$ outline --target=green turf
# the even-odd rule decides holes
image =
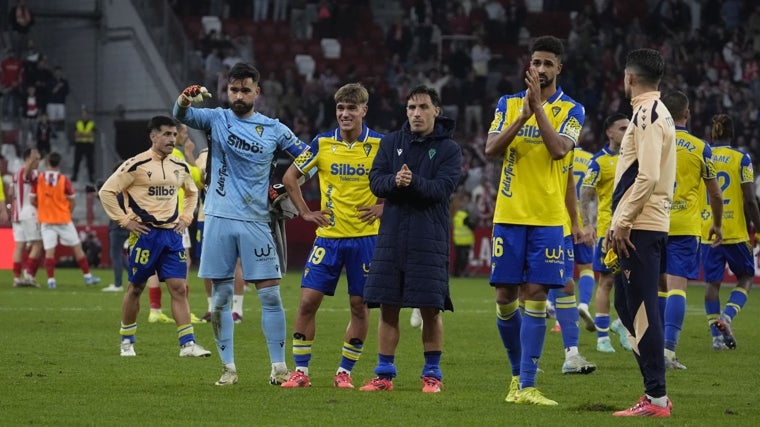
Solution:
[[[100,287],[86,288],[77,269],[58,269],[58,290],[12,288],[10,271],[0,271],[0,425],[416,425],[632,425],[714,426],[725,425],[757,425],[760,419],[760,374],[755,360],[760,352],[760,302],[750,300],[733,325],[739,346],[736,351],[712,352],[702,306],[703,287],[689,288],[687,318],[677,354],[689,370],[667,373],[669,394],[674,404],[673,418],[666,420],[614,419],[610,412],[632,405],[644,390],[632,353],[622,351],[616,341],[617,354],[603,354],[595,352],[595,335],[581,330],[581,352],[598,366],[598,371],[586,376],[561,375],[562,349],[560,334],[548,333],[537,384],[547,396],[560,402],[558,407],[534,407],[504,403],[509,376],[508,363],[495,326],[493,294],[485,279],[453,279],[451,288],[456,311],[445,315],[445,340],[442,364],[445,392],[435,395],[422,394],[419,375],[423,362],[419,332],[408,325],[409,311],[403,311],[401,342],[396,357],[399,373],[393,392],[373,393],[332,389],[332,377],[338,364],[348,314],[344,283],[339,287],[339,296],[325,299],[318,320],[311,365],[311,389],[286,390],[268,385],[269,361],[260,327],[260,308],[255,292],[246,293],[244,322],[236,327],[236,360],[240,375],[239,385],[223,388],[212,385],[222,371],[209,325],[196,325],[197,340],[213,352],[211,359],[179,359],[174,325],[147,323],[148,295],[144,295],[135,358],[120,358],[118,340],[121,295],[101,292]],[[352,373],[358,385],[371,378],[376,358],[376,325],[378,314],[373,312],[365,353]],[[291,271],[282,282],[290,336],[299,296],[298,274]],[[191,279],[191,307],[201,316],[207,305],[200,279]],[[97,271],[107,286],[110,271]],[[168,313],[169,295],[164,291],[164,307]],[[289,339],[286,359],[292,369]]]

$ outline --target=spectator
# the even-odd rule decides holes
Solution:
[[[36,129],[37,116],[39,115],[38,98],[36,94],[36,87],[32,85],[28,85],[26,91],[26,99],[23,118],[22,122],[23,124],[21,131],[22,136],[21,141],[23,146],[31,146],[31,141]]]
[[[322,94],[334,93],[337,88],[339,82],[339,78],[333,71],[332,67],[326,66],[322,72],[319,77],[319,83],[321,88]]]
[[[732,31],[738,27],[741,19],[742,11],[742,1],[738,0],[724,0],[720,9],[720,16],[723,21],[726,30]]]
[[[486,174],[482,174],[480,183],[473,189],[472,194],[473,201],[477,209],[478,227],[485,228],[491,228],[496,196],[496,190]]]
[[[319,38],[332,37],[334,33],[333,22],[334,22],[333,15],[333,6],[331,1],[321,0],[319,3],[317,11],[317,20],[316,24],[317,30],[317,37]]]
[[[23,82],[23,64],[16,56],[15,52],[11,49],[5,49],[5,59],[0,64],[0,81],[2,84],[2,116],[12,119],[18,117],[20,108],[21,90]]]
[[[49,123],[48,115],[43,112],[40,116],[37,122],[35,135],[36,147],[39,152],[41,157],[44,159],[51,150],[51,140],[55,138],[56,136],[55,130],[50,122]]]
[[[457,79],[448,79],[441,89],[440,93],[441,95],[442,111],[442,115],[450,118],[455,121],[457,121],[459,117],[461,104],[464,104],[469,94],[464,93],[462,90],[461,80]]]
[[[451,12],[447,14],[448,22],[448,33],[454,35],[471,35],[472,30],[468,16],[465,14],[464,9],[461,5],[457,5],[454,12],[452,14]]]
[[[262,95],[266,95],[269,112],[268,116],[279,116],[281,102],[281,98],[283,95],[284,90],[280,81],[276,79],[274,71],[270,73],[266,80],[261,82]]]
[[[12,31],[11,35],[13,48],[18,52],[26,45],[26,38],[34,23],[34,16],[24,0],[18,0],[14,6],[10,8],[9,15],[9,20]]]
[[[96,136],[96,131],[95,122],[91,120],[90,115],[84,107],[81,111],[80,119],[76,122],[74,139],[75,145],[75,150],[74,169],[72,181],[77,183],[80,165],[82,160],[85,160],[88,173],[89,184],[94,183],[94,148]]]
[[[483,132],[485,130],[483,126],[483,100],[485,96],[485,79],[481,79],[477,77],[474,69],[467,73],[467,77],[462,84],[461,92],[467,95],[463,97],[464,103],[460,107],[464,112],[463,129],[466,135]]]
[[[396,21],[389,29],[386,38],[386,46],[392,55],[398,55],[400,60],[402,63],[406,62],[409,51],[412,45],[412,33],[407,20],[400,17]]]
[[[214,86],[216,89],[216,99],[219,104],[222,108],[227,108],[229,100],[227,94],[227,86],[229,77],[229,73],[230,67],[227,65],[223,65],[221,70],[218,74],[217,81]]]
[[[441,29],[433,22],[431,17],[427,16],[423,22],[416,26],[415,31],[416,43],[417,49],[416,51],[417,57],[424,61],[431,59],[438,60],[437,48],[437,44],[440,40],[441,34]]]
[[[484,9],[488,18],[485,24],[487,33],[492,40],[504,37],[504,30],[507,18],[506,11],[500,1],[494,0],[489,0],[484,5]],[[519,24],[517,21],[515,24]]]
[[[290,34],[293,39],[302,40],[307,38],[307,29],[310,25],[306,18],[306,0],[293,0],[291,5],[290,26]]]
[[[253,21],[256,22],[264,21],[268,19],[268,14],[269,0],[253,0]]]
[[[446,73],[442,73],[438,68],[432,68],[428,70],[427,75],[419,75],[418,79],[420,83],[432,88],[436,90],[436,92],[440,94],[442,91],[444,86],[448,83],[451,78],[451,76]],[[446,100],[441,99],[445,104]]]
[[[94,232],[87,232],[85,237],[82,241],[82,248],[89,264],[94,267],[98,267],[101,262],[101,257],[102,245],[100,241],[97,237]]]
[[[464,79],[467,73],[472,66],[472,61],[469,54],[465,50],[465,46],[459,42],[453,42],[452,47],[453,53],[451,53],[448,59],[448,64],[451,75],[458,79]]]
[[[63,129],[63,122],[66,117],[66,111],[65,106],[67,97],[69,93],[69,82],[64,76],[60,66],[56,66],[54,70],[54,75],[53,80],[49,83],[50,93],[46,109],[48,118],[53,126],[60,130]]]
[[[287,14],[288,10],[288,6],[289,0],[273,0],[273,15],[272,17],[273,21],[286,21],[288,17]]]
[[[491,57],[490,49],[484,44],[482,39],[478,38],[471,48],[470,53],[471,62],[477,78],[485,80],[489,71],[489,64]]]
[[[466,192],[459,192],[452,198],[451,207],[451,212],[453,236],[453,242],[455,249],[453,276],[460,277],[467,275],[467,267],[469,263],[470,255],[474,242],[474,235],[473,231],[477,221],[471,216],[468,211],[470,200],[470,194]]]
[[[219,75],[223,69],[222,58],[218,47],[213,47],[210,52],[206,57],[204,61],[204,85],[208,88],[216,87]]]

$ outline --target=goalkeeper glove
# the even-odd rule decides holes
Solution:
[[[202,102],[205,98],[209,98],[213,95],[204,87],[199,85],[192,85],[185,88],[182,92],[178,101],[178,104],[182,107],[189,107],[193,103],[198,103]]]

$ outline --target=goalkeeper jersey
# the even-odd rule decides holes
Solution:
[[[208,172],[210,179],[204,204],[204,214],[244,221],[269,222],[268,195],[269,177],[272,162],[278,151],[283,151],[295,158],[308,149],[308,145],[300,141],[289,128],[277,120],[256,112],[252,116],[245,118],[237,117],[230,109],[181,108],[175,103],[174,114],[179,120],[189,126],[211,133],[210,148],[211,163]],[[303,156],[310,156],[307,150]]]

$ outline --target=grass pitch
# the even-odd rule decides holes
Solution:
[[[112,276],[109,269],[94,272],[104,280],[101,287],[85,288],[78,269],[57,269],[58,290],[13,288],[10,271],[0,273],[0,425],[361,425],[457,425],[593,425],[752,426],[760,421],[760,370],[756,361],[760,348],[760,302],[751,299],[733,324],[739,347],[735,351],[712,352],[703,307],[703,287],[689,287],[687,315],[678,350],[679,358],[689,370],[667,373],[669,394],[674,404],[672,419],[615,419],[610,412],[633,405],[644,389],[632,354],[622,350],[613,336],[616,354],[596,353],[595,334],[581,330],[581,352],[599,368],[591,375],[562,375],[563,349],[560,335],[548,332],[537,385],[548,397],[560,402],[558,407],[536,407],[504,403],[509,377],[508,362],[496,330],[493,292],[484,278],[452,279],[451,290],[456,312],[444,314],[445,338],[442,366],[445,388],[440,395],[422,394],[419,376],[423,361],[419,331],[408,326],[409,310],[402,311],[401,341],[396,356],[399,373],[393,392],[368,393],[331,387],[349,314],[344,282],[335,297],[325,299],[318,316],[310,373],[312,388],[287,390],[268,385],[270,364],[260,326],[260,306],[255,292],[246,292],[244,322],[235,327],[235,354],[241,382],[232,388],[212,385],[222,372],[210,325],[195,325],[197,341],[214,352],[211,358],[180,360],[174,324],[148,324],[148,295],[143,295],[136,346],[137,358],[119,357],[120,294],[100,292]],[[357,386],[371,378],[376,359],[376,325],[378,313],[374,310],[365,350],[352,375]],[[299,295],[299,272],[295,268],[281,281],[290,337]],[[193,312],[201,316],[207,307],[202,282],[192,274],[190,299]],[[286,359],[292,370],[291,343],[288,337]],[[164,290],[164,312],[169,313],[169,294]],[[722,294],[722,302],[727,298],[729,285]]]

